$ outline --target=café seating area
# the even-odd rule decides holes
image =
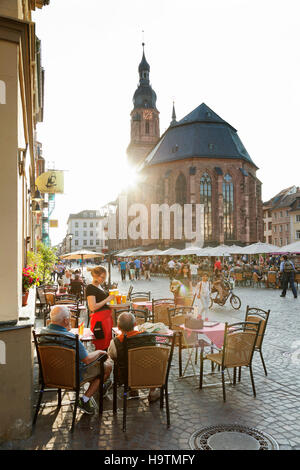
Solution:
[[[122,428],[125,433],[127,428],[128,400],[128,390],[136,390],[157,387],[160,391],[160,408],[165,407],[167,428],[171,425],[170,408],[168,393],[168,379],[175,361],[178,366],[177,381],[193,376],[198,384],[198,394],[206,387],[206,379],[209,374],[213,379],[221,378],[221,382],[217,382],[222,388],[224,402],[226,398],[226,373],[229,379],[230,386],[237,386],[242,377],[242,369],[248,369],[254,398],[256,394],[252,364],[253,356],[259,353],[265,376],[267,371],[262,351],[263,340],[266,331],[270,313],[257,307],[247,307],[244,320],[237,323],[208,322],[194,318],[194,306],[185,306],[175,305],[173,298],[153,299],[150,292],[135,292],[132,287],[126,295],[118,292],[118,300],[111,304],[113,320],[113,337],[119,333],[117,328],[118,316],[124,312],[132,312],[136,318],[136,328],[142,331],[146,331],[155,338],[155,345],[139,347],[137,343],[131,348],[131,338],[125,339],[126,350],[125,379],[120,382],[119,370],[120,366],[115,360],[113,371],[113,391],[112,410],[115,415],[118,411],[118,393],[121,393],[123,414]],[[73,351],[67,351],[61,346],[52,347],[39,344],[39,335],[37,330],[34,334],[34,339],[40,372],[40,390],[34,420],[36,422],[42,399],[48,388],[57,390],[58,409],[61,404],[62,391],[73,391],[75,395],[71,432],[76,424],[78,395],[84,384],[78,378],[78,347],[76,343]],[[41,303],[37,310],[43,311],[44,325],[49,322],[49,312],[52,305],[67,305],[72,313],[72,331],[76,335],[76,341],[81,340],[89,351],[93,349],[92,343],[95,338],[88,326],[86,306],[69,293],[57,293],[54,285],[53,289],[44,288],[39,295]],[[98,408],[100,419],[103,412],[103,390],[101,381],[98,395],[99,399]],[[210,364],[209,372],[205,372],[205,363]],[[101,367],[101,379],[104,371]],[[244,382],[248,380],[245,375]]]

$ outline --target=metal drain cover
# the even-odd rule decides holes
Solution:
[[[217,425],[204,428],[193,433],[189,441],[190,448],[193,450],[278,450],[279,448],[278,444],[270,435],[252,428],[245,426],[233,424],[226,425]]]

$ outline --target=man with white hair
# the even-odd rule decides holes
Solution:
[[[89,366],[92,362],[97,360],[102,354],[106,354],[106,351],[98,350],[88,353],[80,340],[79,343],[79,357],[80,363],[79,365],[80,381],[89,379],[89,386],[82,397],[79,400],[78,407],[84,412],[88,414],[93,414],[95,410],[89,399],[99,390],[100,380],[97,376],[99,376],[100,370],[100,363],[98,362]],[[63,347],[75,348],[74,334],[70,332],[71,326],[70,324],[71,314],[68,308],[62,305],[58,305],[53,307],[50,314],[51,323],[45,328],[41,329],[41,334],[59,333],[64,335],[55,337],[55,344],[60,341]],[[104,364],[104,395],[111,385],[111,381],[109,378],[112,368],[111,360],[107,360]],[[39,339],[41,343],[51,344],[51,339],[46,337]]]

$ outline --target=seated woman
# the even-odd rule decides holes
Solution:
[[[76,295],[77,297],[81,297],[82,291],[83,282],[80,278],[78,274],[76,274],[75,277],[75,279],[71,279],[70,288],[69,290],[70,294]]]
[[[99,266],[89,270],[93,278],[92,283],[87,286],[86,291],[86,296],[89,309],[91,316],[91,328],[96,338],[93,342],[96,349],[106,350],[108,347],[112,338],[112,329],[113,323],[111,310],[107,304],[114,299],[114,295],[108,295],[107,291],[103,289],[102,284],[106,282],[107,272],[103,266]]]

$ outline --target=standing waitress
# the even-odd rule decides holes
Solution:
[[[86,296],[90,313],[91,313],[91,331],[95,334],[96,338],[93,342],[95,346],[96,350],[106,350],[108,347],[112,338],[112,329],[113,323],[111,310],[106,304],[115,298],[113,295],[108,295],[107,291],[102,288],[102,284],[106,281],[107,273],[106,268],[99,266],[90,270],[93,279],[91,284],[88,285],[86,289]],[[95,326],[97,331],[94,332]]]

